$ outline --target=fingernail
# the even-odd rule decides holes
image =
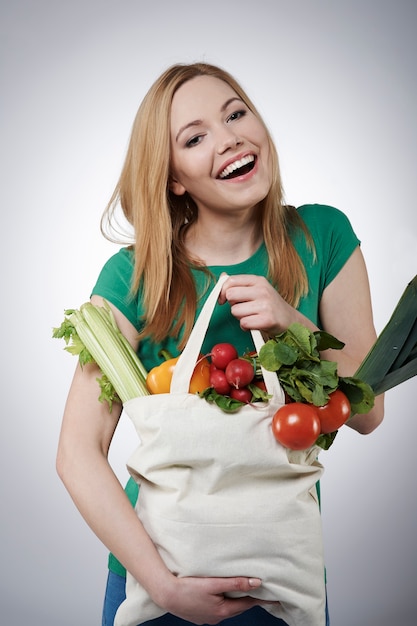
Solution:
[[[249,578],[249,585],[252,587],[258,587],[261,585],[262,581],[261,579],[257,578]]]

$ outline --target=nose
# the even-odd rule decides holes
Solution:
[[[234,149],[243,143],[242,139],[232,130],[226,127],[222,129],[222,131],[218,139],[218,146],[217,150],[220,155],[230,149]]]

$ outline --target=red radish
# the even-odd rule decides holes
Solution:
[[[218,368],[224,370],[230,361],[238,357],[238,353],[236,349],[232,344],[228,343],[219,343],[214,345],[212,349],[210,354],[212,363]]]
[[[257,380],[252,383],[262,391],[267,392],[266,384],[265,384],[264,380]]]
[[[210,386],[213,387],[216,392],[223,395],[228,395],[231,390],[231,386],[227,380],[225,372],[221,369],[214,368],[211,372],[209,382]]]
[[[245,403],[250,403],[252,400],[252,393],[248,387],[242,387],[240,388],[232,388],[230,392],[230,397]]]
[[[251,362],[243,358],[237,358],[229,362],[225,371],[227,381],[235,388],[239,388],[247,386],[253,379],[255,374],[254,368]]]

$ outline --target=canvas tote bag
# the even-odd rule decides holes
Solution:
[[[271,432],[272,415],[284,402],[284,395],[275,372],[262,371],[267,389],[272,398],[269,402],[244,406],[234,413],[226,413],[197,395],[188,393],[189,384],[214,307],[226,276],[222,276],[211,292],[196,322],[186,347],[176,365],[169,394],[150,395],[131,400],[123,408],[133,421],[141,443],[128,461],[128,469],[140,486],[136,511],[170,571],[179,576],[216,577],[245,576],[262,578],[262,585],[250,594],[265,600],[280,600],[279,606],[264,605],[266,609],[292,626],[325,626],[324,566],[320,516],[315,485],[323,469],[317,460],[318,447],[301,452],[292,452],[279,445]],[[126,598],[117,611],[114,626],[134,626],[163,615],[165,611],[154,603],[140,584],[127,572]],[[261,333],[252,332],[257,351],[263,344]]]

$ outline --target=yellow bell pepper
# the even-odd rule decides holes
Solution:
[[[170,358],[150,370],[146,378],[146,384],[151,394],[169,393],[174,369],[179,357]],[[190,382],[189,393],[196,393],[201,392],[210,386],[210,363],[203,355],[197,362]]]

